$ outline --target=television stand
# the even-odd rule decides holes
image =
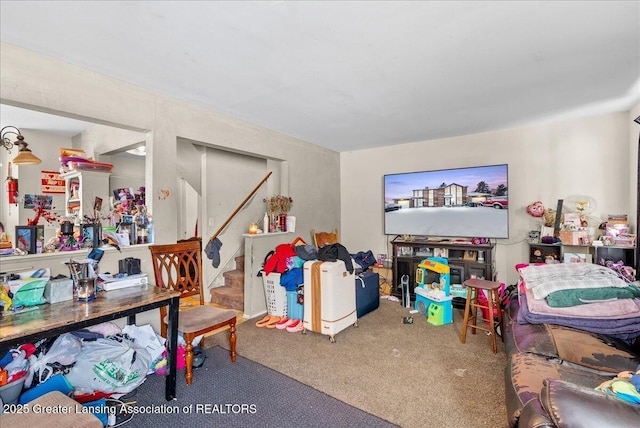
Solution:
[[[473,277],[492,281],[496,278],[494,254],[494,244],[490,243],[478,245],[474,245],[469,241],[434,241],[426,238],[411,240],[405,240],[401,237],[397,237],[392,242],[393,263],[392,268],[393,279],[392,294],[401,299],[402,291],[400,278],[404,275],[408,275],[411,300],[415,302],[416,271],[420,262],[428,257],[447,257],[451,272],[451,293],[454,298],[454,306],[458,307],[455,298],[466,298],[466,290],[462,285],[464,281]]]

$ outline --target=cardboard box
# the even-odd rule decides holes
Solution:
[[[587,230],[581,230],[577,231],[559,231],[559,237],[563,245],[586,245],[583,243],[588,241],[589,236]]]

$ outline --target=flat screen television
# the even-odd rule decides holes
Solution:
[[[508,164],[482,166],[402,173],[384,175],[384,229],[386,235],[417,235],[429,237],[484,238],[505,239],[509,237],[508,204]]]

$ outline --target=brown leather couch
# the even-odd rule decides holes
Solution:
[[[505,385],[508,426],[521,428],[530,427],[542,428],[547,427],[565,428],[570,427],[617,427],[640,427],[640,407],[593,389],[605,381],[612,379],[620,372],[629,370],[635,372],[640,364],[640,353],[622,341],[602,335],[550,324],[518,324],[516,320],[519,307],[515,292],[505,310],[505,320],[504,337],[507,356],[507,364],[505,370]]]

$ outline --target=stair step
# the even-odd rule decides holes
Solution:
[[[241,256],[239,256],[235,257],[235,259],[236,269],[240,271],[244,271],[245,256],[243,255]]]
[[[211,295],[211,303],[214,303],[218,305],[223,306],[242,311],[244,308],[244,294],[242,290],[238,290],[237,288],[228,286],[222,286],[210,289]]]
[[[244,288],[244,271],[234,270],[222,273],[225,280],[224,285],[231,287],[243,292]]]

